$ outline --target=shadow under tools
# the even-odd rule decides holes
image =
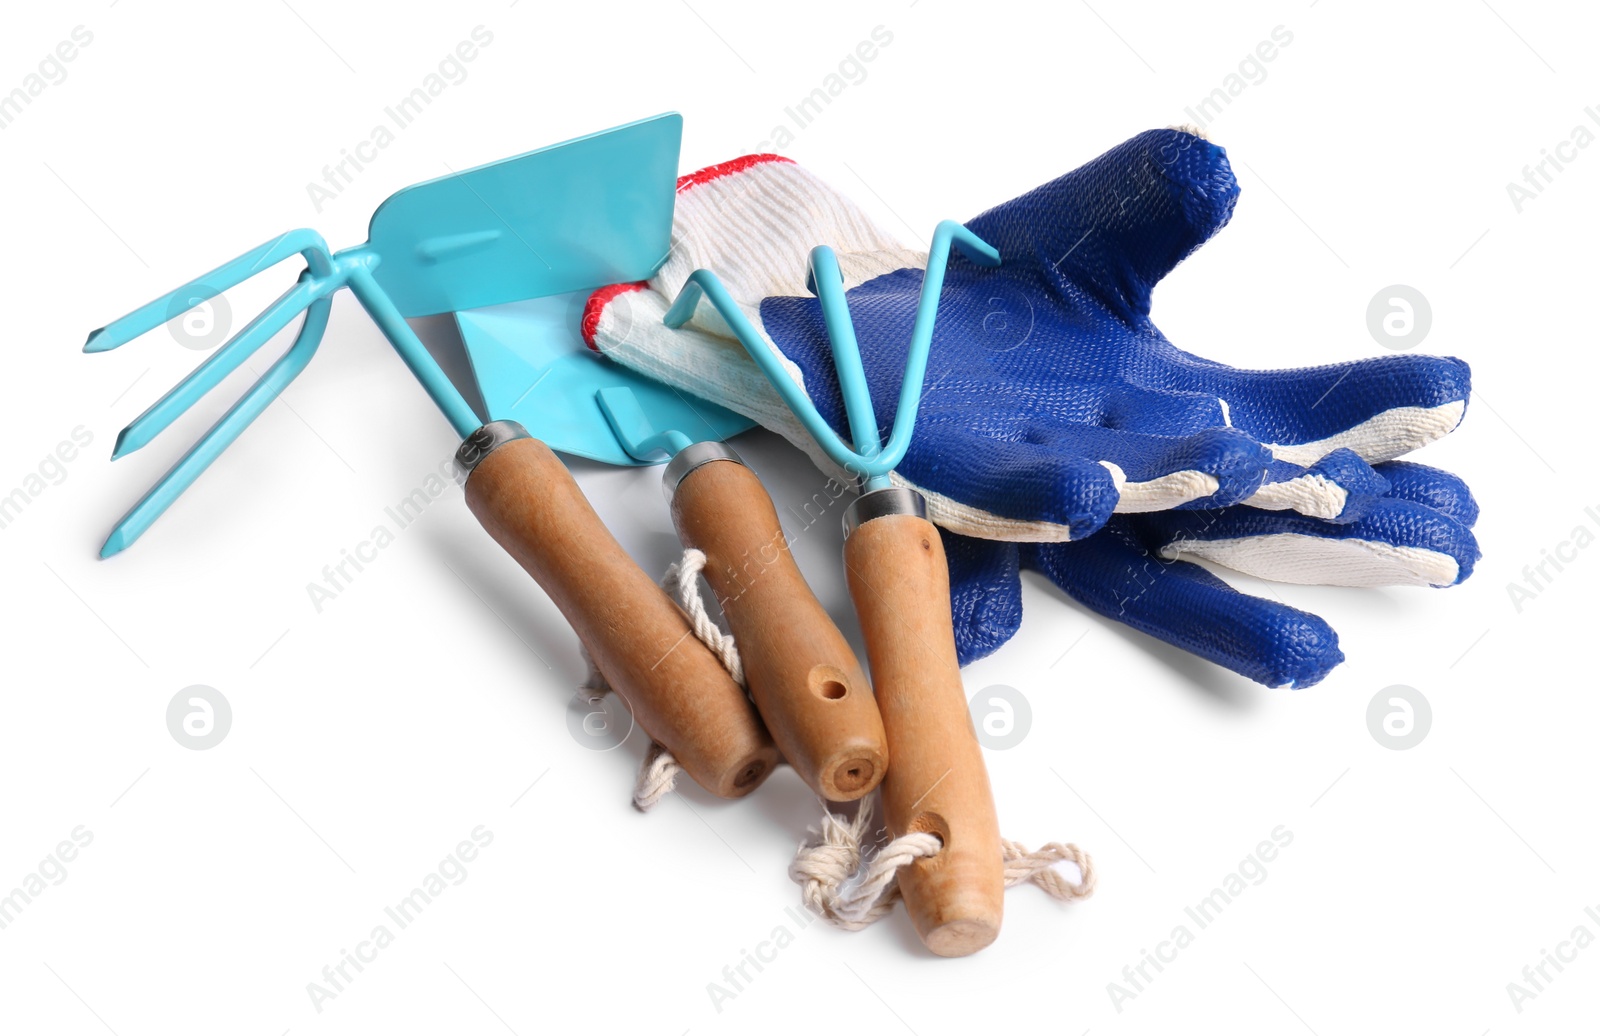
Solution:
[[[711,794],[685,775],[679,778],[674,794],[684,796],[694,808],[709,816],[721,810],[733,808],[750,811],[743,815],[746,821],[758,819],[761,825],[760,838],[793,847],[811,839],[822,817],[823,803],[785,760],[774,771],[770,777],[746,797],[738,799],[724,799]],[[825,803],[832,812],[853,817],[860,803]]]
[[[765,828],[760,834],[762,838],[796,847],[815,838],[824,808],[837,815],[852,819],[857,816],[863,801],[823,803],[787,764],[780,766],[767,781],[744,799],[721,799],[709,793],[686,777],[680,777],[674,794],[662,802],[658,809],[671,809],[671,798],[681,797],[709,824],[722,809],[735,808],[746,810],[744,817],[758,817]],[[936,959],[919,938],[907,912],[898,908],[872,928],[892,934],[897,945],[909,958]],[[865,841],[869,852],[876,852],[888,839],[881,815],[881,807],[874,793],[866,798],[874,803],[875,814],[872,828]],[[783,884],[796,890],[795,908],[805,910],[798,897],[798,890],[786,873],[774,872],[782,877]],[[848,938],[857,933],[836,929],[838,935]],[[817,928],[833,930],[833,926],[823,922]]]
[[[407,322],[451,382],[480,419],[487,413],[487,408],[467,354],[454,313],[444,313],[425,317],[409,318]]]
[[[482,532],[476,537],[477,543],[471,543],[456,530],[444,530],[427,523],[420,523],[420,538],[445,565],[467,584],[462,593],[478,596],[495,615],[484,618],[489,623],[497,616],[539,656],[529,660],[532,667],[548,667],[560,682],[569,685],[574,693],[588,673],[577,650],[577,637],[564,622],[553,622],[540,609],[541,602],[548,600],[541,589]]]
[[[1144,651],[1161,663],[1183,682],[1200,691],[1218,704],[1239,712],[1250,712],[1260,708],[1265,688],[1248,679],[1207,660],[1124,625],[1094,614],[1095,620],[1137,650]]]
[[[658,585],[669,567],[681,561],[684,553],[684,546],[675,534],[662,531],[635,531],[630,544],[630,552],[643,569]],[[701,591],[709,612],[715,618],[721,618],[720,608],[712,590],[702,582]],[[674,590],[668,589],[668,595],[676,599]]]
[[[435,556],[468,585],[461,590],[471,607],[485,607],[494,613],[481,620],[496,627],[502,621],[539,656],[526,660],[527,672],[534,673],[547,666],[556,687],[558,703],[569,709],[575,708],[578,693],[590,673],[579,648],[579,640],[537,583],[484,534],[464,537],[459,533],[425,526],[420,538]],[[650,738],[634,723],[618,750],[603,752],[615,777],[608,779],[624,799],[631,794],[642,758],[649,747]],[[680,790],[695,783],[686,777],[677,782]]]
[[[661,484],[665,468],[663,464],[623,467],[561,453],[559,458],[583,488],[584,495],[620,546],[653,581],[658,583],[669,566],[681,560],[684,548],[672,526]]]
[[[1123,624],[1110,620],[1083,606],[1042,576],[1025,572],[1022,578],[1040,590],[1064,602],[1102,630],[1161,663],[1181,682],[1201,692],[1215,702],[1232,710],[1247,712],[1259,708],[1266,689],[1244,677],[1197,656]]]
[[[559,701],[570,708],[590,672],[579,649],[579,639],[538,584],[480,530],[463,535],[459,527],[448,529],[436,524],[420,524],[419,539],[434,556],[467,585],[461,591],[468,605],[492,612],[481,619],[493,629],[503,623],[538,656],[527,661],[530,673],[546,667],[557,687]],[[610,784],[625,799],[630,793],[651,738],[635,721],[621,746],[605,753],[616,775]],[[784,824],[785,838],[797,842],[807,823],[816,823],[815,798],[786,764],[750,797],[761,796],[784,775],[812,805],[806,820]],[[671,534],[654,535],[644,563],[662,571],[681,556],[681,546]],[[688,795],[696,809],[713,809],[742,800],[723,800],[706,792],[685,774],[676,782],[676,793]],[[707,602],[716,615],[714,597],[707,592]],[[783,813],[792,812],[786,803]]]

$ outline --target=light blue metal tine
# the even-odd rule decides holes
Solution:
[[[114,457],[137,450],[157,436],[303,311],[304,319],[293,345],[117,524],[100,552],[107,557],[129,547],[305,367],[326,331],[333,294],[348,285],[462,439],[472,435],[483,423],[408,324],[406,316],[419,317],[557,294],[612,280],[635,280],[654,272],[668,246],[682,118],[670,113],[403,189],[386,200],[370,218],[368,243],[332,254],[321,235],[310,229],[291,230],[90,333],[83,350],[101,353],[121,346],[282,261],[301,255],[307,266],[298,283],[120,433]]]
[[[852,394],[865,401],[866,434],[876,448],[862,456],[862,466],[870,480],[881,480],[901,462],[910,444],[922,395],[937,311],[950,251],[954,247],[976,264],[993,267],[1000,264],[999,252],[958,222],[947,220],[938,223],[929,250],[929,258],[920,293],[891,435],[887,444],[879,446],[876,422],[843,287],[842,276],[812,278],[835,354],[835,361],[858,450],[863,436],[855,413],[848,410]],[[842,338],[835,329],[842,327],[849,330]]]
[[[303,371],[318,347],[328,322],[331,300],[322,296],[311,303],[294,344],[267,372],[134,506],[114,528],[101,549],[100,557],[107,558],[125,549],[138,539],[151,525],[248,425],[274,401],[291,381]]]
[[[853,464],[855,456],[824,422],[802,388],[793,382],[780,356],[748,321],[716,274],[706,269],[697,269],[689,275],[678,297],[664,317],[664,325],[673,328],[680,327],[689,320],[701,299],[706,299],[721,314],[745,349],[785,403],[798,417],[828,455],[843,466]]]
[[[302,278],[197,368],[120,432],[112,454],[113,459],[132,453],[150,442],[175,420],[214,388],[314,301],[318,293],[317,283]]]
[[[930,346],[950,250],[954,248],[980,266],[999,266],[1000,253],[958,222],[942,220],[934,233],[913,327],[893,428],[887,445],[880,445],[870,394],[837,261],[832,250],[823,245],[812,251],[808,286],[816,292],[835,356],[835,363],[855,446],[853,450],[827,424],[803,389],[793,381],[776,349],[752,326],[715,274],[705,268],[692,272],[663,322],[674,329],[686,323],[703,297],[714,306],[780,396],[822,448],[835,462],[864,478],[868,488],[880,488],[908,449],[925,380]]]
[[[311,229],[298,229],[283,234],[90,333],[84,347],[86,353],[102,352],[117,348],[273,265],[298,253],[304,256],[313,275],[320,277],[331,271],[331,263],[326,244],[320,234]]]
[[[878,425],[856,336],[847,306],[835,300],[843,298],[843,277],[834,250],[827,246],[818,246],[811,251],[808,286],[822,301],[824,322],[829,338],[855,452],[862,458],[870,458],[881,451]]]

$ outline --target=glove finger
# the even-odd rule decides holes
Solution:
[[[1258,577],[1282,582],[1342,586],[1453,585],[1468,577],[1481,553],[1470,528],[1448,515],[1410,500],[1382,497],[1358,520],[1340,525],[1296,514],[1239,507],[1211,512],[1170,512],[1140,517],[1141,531],[1163,558],[1196,557]]]
[[[1458,476],[1440,469],[1411,462],[1395,461],[1376,466],[1376,471],[1390,483],[1389,496],[1429,507],[1454,519],[1470,529],[1478,519],[1479,507],[1466,483]]]
[[[976,217],[966,225],[1000,251],[1003,263],[1036,270],[1059,290],[1080,296],[1078,285],[1090,285],[1103,302],[1127,322],[1144,322],[1149,310],[1151,289],[1169,270],[1229,221],[1239,190],[1223,149],[1187,131],[1168,129],[1143,132],[1077,169]]]
[[[946,496],[929,502],[938,523],[968,535],[1019,541],[1061,541],[1081,539],[1097,530],[1113,512],[1149,511],[1184,506],[1226,507],[1249,496],[1260,488],[1271,456],[1245,434],[1219,427],[1186,437],[1160,437],[1083,425],[1038,427],[1011,413],[930,407],[920,422],[911,448],[896,474],[920,488],[959,487],[959,503]]]
[[[1308,687],[1319,681],[1343,659],[1336,634],[1321,617],[1276,602],[1240,593],[1198,565],[1161,558],[1147,549],[1134,531],[1136,519],[1118,517],[1099,534],[1081,543],[1023,545],[1022,565],[1043,574],[1075,600],[1102,615],[1268,686]]]
[[[1017,541],[1076,539],[1091,535],[1109,518],[1118,500],[1118,471],[1090,457],[1062,448],[1059,442],[1039,442],[1018,429],[1019,418],[996,416],[993,438],[971,427],[976,415],[965,413],[949,417],[930,413],[917,427],[913,447],[897,469],[896,476],[924,491],[933,521],[945,528],[979,538]],[[960,487],[959,499],[931,488]]]
[[[1182,354],[1172,372],[1178,388],[1216,394],[1227,402],[1233,424],[1268,445],[1279,459],[1309,466],[1337,448],[1349,448],[1371,464],[1392,460],[1437,439],[1457,427],[1464,413],[1470,392],[1470,367],[1460,359],[1425,356],[1389,356],[1313,368],[1278,371],[1236,370]]]
[[[1022,608],[1017,545],[973,538],[942,530],[941,535],[948,563],[953,624],[959,664],[963,666],[994,652],[1016,633],[1021,623]]]
[[[1265,484],[1241,503],[1264,510],[1289,510],[1325,520],[1343,523],[1353,521],[1367,513],[1375,501],[1391,492],[1390,482],[1349,449],[1338,449],[1308,468],[1275,459],[1270,467]]]

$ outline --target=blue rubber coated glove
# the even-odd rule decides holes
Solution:
[[[1181,130],[1146,131],[1086,165],[965,224],[1001,252],[1002,266],[988,270],[956,256],[946,276],[916,435],[896,474],[931,497],[937,522],[947,500],[1000,520],[980,529],[940,520],[948,528],[994,538],[1029,541],[1082,539],[1102,526],[1113,513],[1250,505],[1354,521],[1386,488],[1369,465],[1394,459],[1452,430],[1463,416],[1471,382],[1467,365],[1457,359],[1402,355],[1289,371],[1240,370],[1177,350],[1150,321],[1151,291],[1163,276],[1229,220],[1239,191],[1222,148]],[[878,414],[893,415],[923,270],[910,266],[859,283],[847,294]],[[812,397],[836,430],[846,425],[817,300],[797,294],[760,300],[761,328],[797,366]]]
[[[1154,283],[1229,220],[1239,191],[1220,147],[1171,129],[1142,134],[1076,171],[971,220],[967,226],[1001,251],[1002,266],[991,271],[957,258],[947,273],[916,436],[898,472],[907,482],[996,516],[1067,527],[1059,541],[1008,545],[947,534],[958,645],[963,663],[996,649],[1020,623],[1019,567],[1037,570],[1094,611],[1269,685],[1310,686],[1344,658],[1335,633],[1321,617],[1237,592],[1190,557],[1279,581],[1360,585],[1450,585],[1469,575],[1479,551],[1470,529],[1478,510],[1463,482],[1446,472],[1391,460],[1453,429],[1464,414],[1471,374],[1459,359],[1395,356],[1302,370],[1242,371],[1186,354],[1170,344],[1149,319]],[[909,267],[866,281],[847,293],[878,413],[893,413],[922,271]],[[775,296],[761,302],[762,329],[798,367],[830,425],[846,428],[819,306],[808,296]],[[1130,484],[1151,500],[1128,501]]]
[[[985,270],[954,256],[947,272],[916,434],[895,478],[928,496],[930,517],[946,530],[958,644],[964,663],[998,648],[1020,623],[1019,568],[1037,568],[1086,606],[1263,682],[1306,686],[1341,659],[1332,629],[1314,616],[1239,594],[1183,557],[1199,557],[1277,580],[1354,585],[1447,585],[1467,576],[1476,557],[1471,496],[1455,476],[1393,460],[1453,430],[1465,411],[1471,376],[1461,360],[1407,355],[1291,371],[1243,371],[1177,350],[1149,320],[1150,292],[1161,277],[1227,221],[1239,192],[1222,149],[1182,130],[1144,132],[1090,163],[967,223],[1002,252],[1002,267]],[[783,434],[829,467],[709,306],[684,330],[664,329],[660,318],[693,268],[714,269],[748,316],[785,356],[824,416],[842,433],[846,425],[819,307],[804,287],[805,256],[816,243],[836,247],[879,420],[892,420],[925,257],[901,248],[844,197],[785,159],[754,155],[682,178],[669,261],[652,281],[597,291],[584,321],[591,345],[627,366],[736,410]]]

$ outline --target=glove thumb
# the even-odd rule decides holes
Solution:
[[[966,226],[999,249],[1005,264],[1023,264],[1039,271],[1058,291],[1087,287],[1126,321],[1140,324],[1148,315],[1152,288],[1174,266],[1226,224],[1232,213],[1239,191],[1224,149],[1192,133],[1176,128],[1143,132],[1079,168],[974,218]]]

